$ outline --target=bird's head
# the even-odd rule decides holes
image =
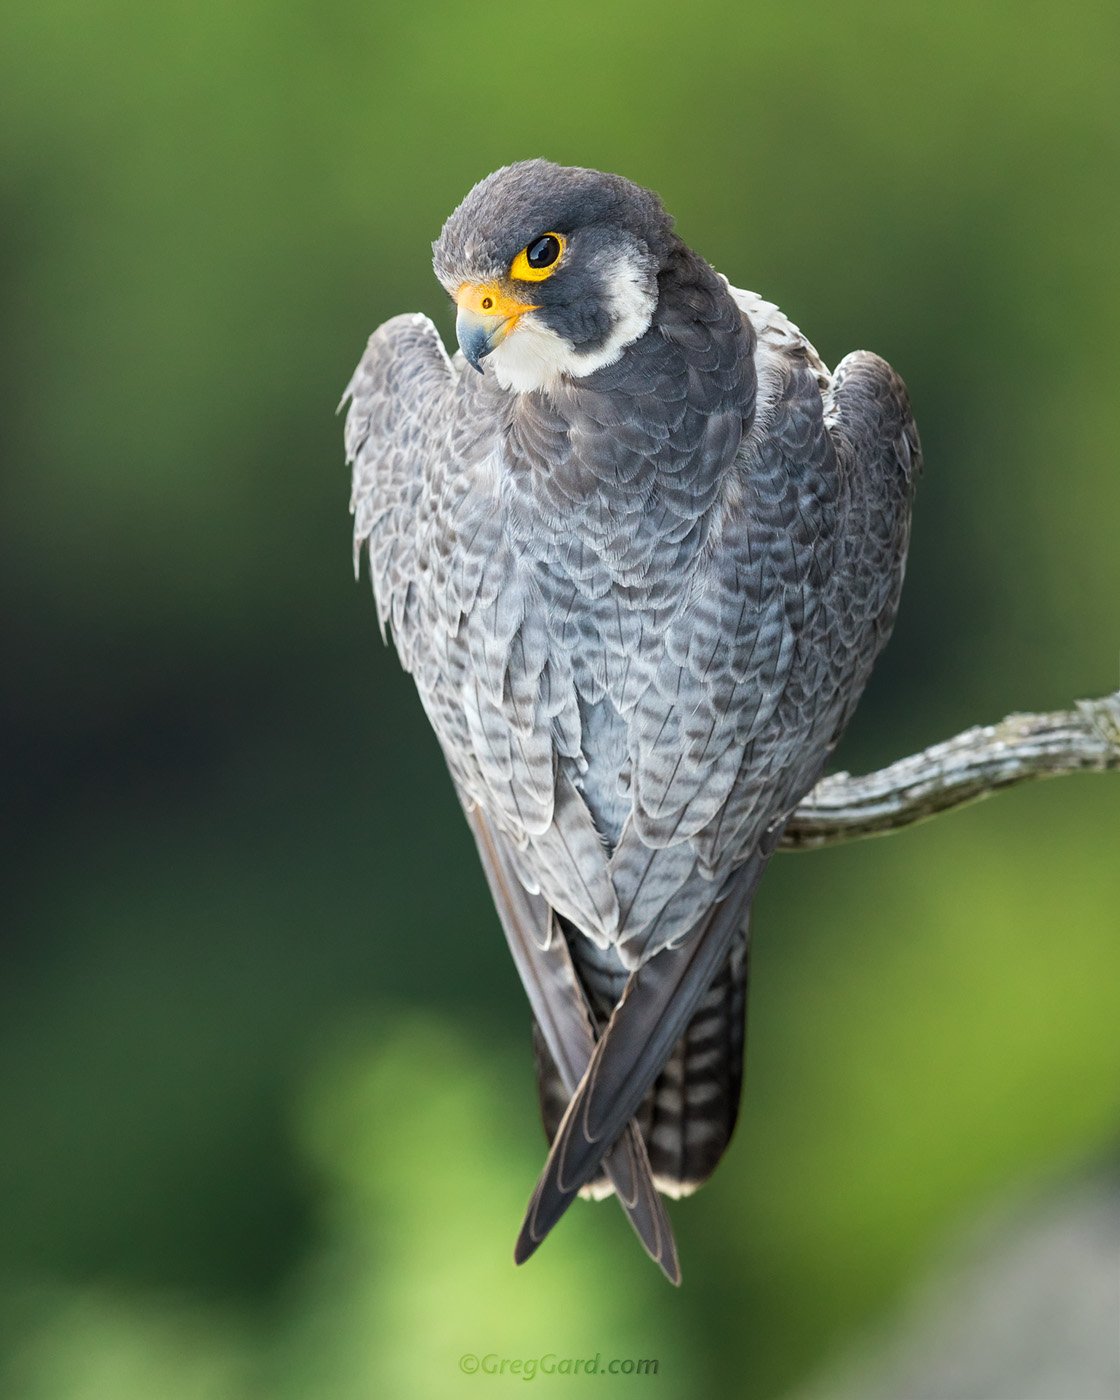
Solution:
[[[673,240],[671,221],[656,195],[619,176],[537,159],[501,168],[475,186],[448,219],[433,248],[435,273],[457,305],[457,336],[464,355],[478,371],[487,358],[502,386],[521,392],[547,387],[563,376],[581,378],[612,362],[649,328],[657,301],[657,279]]]

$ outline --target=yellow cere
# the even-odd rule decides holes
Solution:
[[[460,309],[477,314],[507,319],[519,316],[527,311],[537,309],[534,305],[519,300],[497,282],[487,283],[464,283],[459,286],[454,298]]]

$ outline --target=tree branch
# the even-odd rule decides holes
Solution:
[[[1119,692],[1100,700],[1076,702],[1076,709],[1048,714],[1014,714],[994,725],[973,728],[874,773],[855,777],[843,772],[823,778],[796,810],[785,830],[780,850],[806,850],[866,836],[881,835],[1025,781],[1070,773],[1120,769],[1120,696]]]

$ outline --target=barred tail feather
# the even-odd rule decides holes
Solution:
[[[745,928],[733,943],[724,962],[635,1117],[646,1145],[656,1188],[674,1199],[690,1194],[709,1178],[728,1146],[736,1124],[742,1086],[748,971],[749,932]],[[627,974],[620,963],[615,968],[612,952],[599,950],[569,928],[564,929],[599,1026],[604,1025],[625,984]],[[533,1036],[541,1114],[548,1142],[552,1142],[570,1097],[534,1021]],[[603,1199],[614,1190],[605,1172],[598,1172],[580,1191],[586,1198]]]

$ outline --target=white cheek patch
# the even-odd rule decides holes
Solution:
[[[645,333],[651,323],[657,299],[656,286],[651,287],[643,268],[628,259],[616,263],[607,276],[607,291],[612,315],[612,329],[603,345],[589,353],[577,353],[570,343],[535,318],[534,313],[526,313],[507,337],[487,358],[501,387],[520,393],[551,388],[563,377],[582,378],[616,361],[626,347]]]
[[[522,393],[549,387],[563,376],[575,373],[573,366],[577,360],[570,344],[549,328],[534,318],[531,312],[522,316],[514,330],[487,357],[485,363],[493,368],[496,378],[503,388]]]
[[[613,324],[611,332],[603,346],[590,354],[578,357],[583,367],[579,372],[583,376],[612,363],[619,358],[623,350],[646,332],[651,324],[657,301],[656,283],[640,265],[628,259],[617,263],[607,278],[608,296],[610,300]]]

